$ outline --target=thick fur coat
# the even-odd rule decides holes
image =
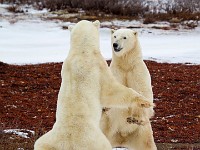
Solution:
[[[132,107],[138,107],[142,109],[148,109],[143,107],[149,107],[153,104],[149,102],[143,96],[132,90],[118,83],[112,74],[100,52],[99,47],[99,21],[91,22],[83,20],[78,23],[73,27],[70,27],[71,33],[70,50],[67,58],[63,64],[61,73],[62,81],[58,96],[56,116],[56,121],[52,129],[37,140],[34,146],[34,150],[111,150],[112,146],[102,132],[99,126],[102,112],[102,106],[111,107],[119,107],[123,108]]]
[[[153,107],[144,110],[138,107],[134,108],[112,108],[105,112],[102,116],[101,123],[101,127],[104,133],[107,137],[111,143],[113,147],[126,147],[130,150],[157,150],[156,146],[154,142],[153,133],[149,119],[154,115]],[[138,38],[138,33],[132,30],[128,29],[121,29],[117,30],[112,30],[112,46],[113,52],[112,61],[110,67],[111,70],[116,79],[122,84],[136,91],[147,98],[149,102],[153,102],[153,94],[151,84],[151,78],[148,70],[142,58],[142,54],[140,44]]]

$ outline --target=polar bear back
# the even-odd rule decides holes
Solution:
[[[56,116],[56,121],[52,129],[37,140],[34,146],[35,150],[48,150],[52,149],[57,150],[84,150],[93,149],[98,150],[103,149],[110,150],[112,149],[110,144],[101,131],[99,127],[99,124],[102,110],[101,109],[100,97],[101,93],[101,79],[102,74],[101,67],[103,62],[105,63],[103,66],[105,70],[106,64],[103,58],[100,53],[99,48],[99,33],[98,29],[99,23],[97,22],[81,21],[76,24],[74,28],[71,32],[71,40],[70,51],[66,60],[64,61],[61,72],[62,81],[60,89],[58,96]]]
[[[100,69],[98,64],[100,59],[96,57],[95,54],[82,54],[84,55],[79,55],[71,57],[70,55],[67,60],[67,61],[64,62],[62,69],[62,81],[60,90],[59,95],[57,109],[59,111],[56,119],[63,121],[65,120],[66,116],[67,115],[61,115],[61,116],[58,114],[65,112],[66,114],[77,115],[85,116],[89,119],[94,120],[96,120],[96,122],[99,122],[101,114],[101,107],[99,99],[100,99]],[[85,60],[86,57],[91,57],[90,60]]]
[[[67,58],[63,64],[61,73],[62,79],[61,87],[59,92],[57,108],[56,119],[62,122],[66,122],[66,116],[75,116],[79,115],[84,116],[89,120],[95,120],[95,122],[99,122],[101,114],[100,101],[100,72],[99,63],[102,58],[98,58],[100,54],[99,47],[99,33],[98,29],[99,25],[99,22],[94,22],[94,23],[87,21],[80,21],[76,26],[71,29],[70,44],[70,50]]]

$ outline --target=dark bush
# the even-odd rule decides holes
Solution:
[[[144,19],[143,24],[147,24],[154,23],[156,20],[155,19],[151,17],[148,17]]]
[[[10,12],[18,13],[22,13],[25,12],[21,9],[19,9],[21,8],[15,5],[9,7],[6,9]]]

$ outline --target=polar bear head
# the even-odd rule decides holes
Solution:
[[[113,53],[114,53],[118,56],[123,56],[123,55],[128,53],[126,52],[133,51],[135,49],[137,42],[138,34],[137,32],[130,29],[125,29],[113,30],[112,28],[111,33],[112,34],[111,41],[112,47]]]
[[[70,39],[70,43],[71,49],[83,49],[87,47],[91,47],[90,50],[95,47],[95,49],[99,49],[99,31],[100,23],[97,19],[95,22],[91,22],[86,20],[83,20],[77,23],[77,24],[73,26],[69,26],[68,29],[70,30],[71,34]]]

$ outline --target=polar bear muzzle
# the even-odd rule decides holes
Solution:
[[[119,43],[113,43],[113,48],[115,52],[118,52],[122,50],[122,48],[117,44]]]

